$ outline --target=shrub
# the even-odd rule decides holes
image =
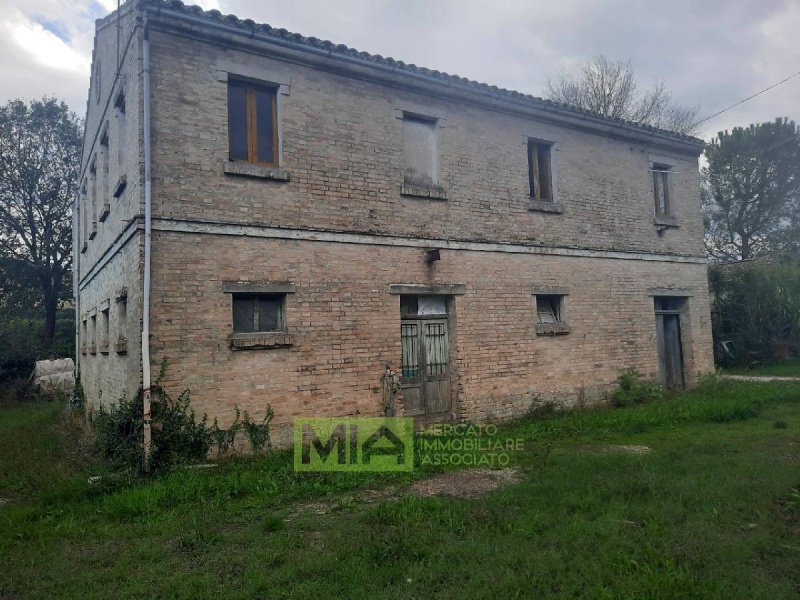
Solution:
[[[189,407],[190,397],[187,389],[175,401],[159,386],[153,386],[151,396],[151,438],[150,469],[157,470],[175,464],[205,459],[211,446],[212,438],[205,414],[199,422]],[[92,417],[95,450],[114,468],[137,469],[142,468],[144,427],[143,410],[144,393],[141,389],[133,399],[123,397],[117,405],[107,408],[102,406]]]
[[[723,366],[740,366],[755,362],[784,360],[800,353],[800,260],[778,260],[768,263],[760,262],[714,266],[709,271],[709,285],[713,298],[712,321],[717,363]],[[734,342],[736,350],[733,354],[724,351],[720,344],[726,341]]]
[[[628,368],[621,373],[618,379],[618,388],[613,391],[610,399],[612,406],[622,408],[657,400],[663,397],[664,393],[663,387],[654,382],[642,380],[641,375],[633,368]]]
[[[190,406],[190,393],[187,389],[174,400],[158,384],[152,388],[151,401],[151,439],[150,470],[158,470],[174,465],[204,460],[213,446],[221,456],[233,450],[237,433],[241,430],[245,431],[252,450],[256,452],[272,448],[269,427],[275,413],[271,406],[267,405],[267,413],[261,422],[254,421],[245,411],[244,420],[240,422],[240,409],[236,407],[236,418],[228,429],[220,428],[215,418],[212,426],[208,426],[205,414],[198,420]],[[143,414],[143,392],[141,389],[133,399],[124,397],[113,407],[102,407],[91,416],[94,434],[94,448],[113,469],[137,470],[142,468],[144,423]]]
[[[247,411],[244,412],[244,418],[242,426],[247,436],[253,451],[257,452],[262,450],[271,448],[271,442],[269,430],[270,424],[274,416],[274,412],[271,405],[267,405],[267,410],[264,418],[260,423],[251,419]]]
[[[211,430],[212,438],[219,454],[224,455],[234,449],[235,439],[238,432],[241,426],[240,420],[241,414],[238,405],[235,408],[235,418],[231,425],[226,430],[219,427],[218,421],[215,417]]]

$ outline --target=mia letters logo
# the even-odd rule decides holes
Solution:
[[[345,418],[297,418],[294,423],[294,466],[296,471],[412,471],[414,461],[414,427],[413,418],[390,417],[349,417]]]

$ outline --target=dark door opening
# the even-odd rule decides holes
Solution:
[[[447,310],[447,298],[443,296],[401,296],[401,385],[403,392],[405,414],[423,423],[441,422],[451,419],[449,322]]]
[[[685,304],[685,298],[675,297],[655,297],[655,308],[659,365],[659,370],[661,382],[668,389],[683,388],[685,384],[681,330],[681,314]]]

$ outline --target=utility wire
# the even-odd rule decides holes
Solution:
[[[718,116],[766,92],[787,82],[795,77],[800,76],[800,71],[799,71],[771,85],[754,94],[751,95],[725,108],[705,117],[702,119],[693,123],[691,128],[693,128]],[[661,146],[666,142],[663,141],[659,141],[645,147],[642,151],[646,151]]]
[[[733,104],[694,123],[693,126],[696,126],[724,113],[731,109],[736,107],[782,84],[787,82],[795,77],[800,76],[800,71],[795,73],[776,83],[771,85],[756,93]]]

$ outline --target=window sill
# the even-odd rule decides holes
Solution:
[[[225,174],[252,177],[275,181],[287,182],[290,181],[290,175],[288,171],[282,168],[265,166],[242,162],[229,161],[224,163],[223,168]]]
[[[537,336],[551,336],[566,335],[570,333],[571,329],[569,325],[565,323],[549,324],[535,324],[535,331]]]
[[[127,338],[119,338],[115,345],[115,350],[118,355],[123,355],[127,354]]]
[[[545,201],[530,199],[529,201],[528,210],[532,212],[546,212],[559,214],[563,213],[563,205],[550,201]]]
[[[679,226],[675,217],[673,216],[655,216],[653,222],[654,226],[671,227],[677,228]]]
[[[420,186],[404,183],[401,187],[401,195],[406,196],[444,200],[448,200],[447,193],[443,188],[436,186]]]
[[[263,349],[289,347],[293,345],[294,341],[292,335],[286,332],[258,332],[256,333],[233,333],[228,337],[230,348],[234,350]]]

